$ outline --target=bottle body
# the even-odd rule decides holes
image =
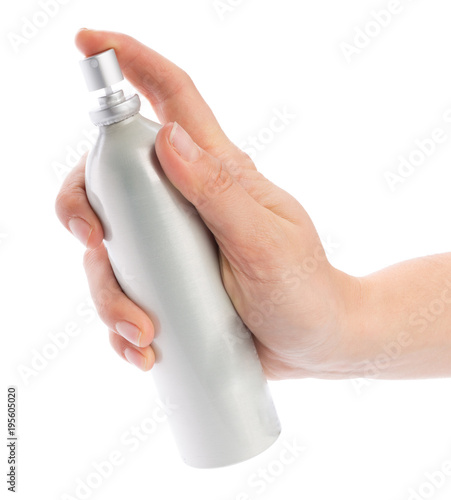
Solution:
[[[91,205],[103,224],[105,244],[114,273],[124,293],[150,316],[155,326],[155,338],[152,344],[157,360],[151,371],[159,395],[175,408],[168,417],[171,429],[183,460],[190,466],[204,468],[225,466],[251,458],[269,447],[280,435],[280,425],[251,335],[236,312],[222,284],[216,242],[195,209],[171,184],[162,170],[154,150],[155,138],[160,126],[138,114],[121,121],[101,128],[98,140],[88,157],[86,169],[86,192]]]

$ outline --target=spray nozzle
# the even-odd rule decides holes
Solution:
[[[90,92],[102,89],[104,89],[106,95],[113,93],[111,86],[124,80],[124,77],[120,68],[114,49],[110,49],[80,61],[81,68],[87,87]]]
[[[137,95],[126,98],[122,90],[114,90],[113,86],[125,80],[117,59],[114,48],[108,50],[84,59],[80,61],[80,66],[89,92],[102,91],[98,93],[98,109],[90,112],[90,116],[93,122],[98,125],[106,125],[117,122],[134,115],[139,111],[140,105],[139,99]]]

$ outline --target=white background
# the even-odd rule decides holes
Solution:
[[[201,500],[286,499],[408,500],[412,498],[450,498],[451,476],[434,488],[427,477],[451,458],[451,380],[415,381],[373,381],[363,386],[357,381],[321,381],[312,379],[269,383],[284,431],[279,441],[265,453],[244,463],[216,470],[194,470],[182,464],[166,422],[157,424],[135,448],[123,441],[133,426],[150,425],[157,397],[150,373],[143,373],[120,360],[108,345],[107,332],[92,309],[82,264],[83,246],[62,227],[54,214],[54,203],[61,181],[54,166],[66,164],[70,152],[83,147],[84,134],[93,130],[87,114],[86,90],[77,63],[81,57],[72,40],[80,26],[126,32],[173,60],[190,74],[229,136],[239,145],[268,126],[276,108],[295,115],[290,124],[259,151],[255,163],[265,175],[298,198],[311,216],[324,242],[328,242],[331,263],[347,273],[364,275],[401,260],[451,249],[451,173],[451,123],[442,117],[451,106],[451,37],[449,0],[402,0],[402,11],[348,63],[340,44],[353,42],[356,27],[365,28],[374,11],[387,8],[388,0],[336,0],[312,1],[223,0],[230,8],[221,16],[213,0],[112,1],[66,1],[48,21],[35,13],[44,11],[38,0],[4,4],[1,23],[2,101],[2,165],[0,173],[0,236],[1,324],[4,347],[1,356],[3,410],[6,414],[6,386],[18,386],[18,498],[56,500],[88,497],[96,500],[195,498]],[[397,170],[399,155],[409,155],[436,128],[443,128],[448,139],[392,191],[383,174]],[[96,482],[94,462],[106,461],[112,452],[123,458],[110,475]],[[42,24],[31,37],[15,47],[10,34],[20,35],[25,23],[34,19]],[[6,491],[6,415],[2,419],[1,495]],[[286,444],[295,441],[305,449],[287,465],[278,460]],[[72,327],[76,332],[56,354],[49,337]],[[45,353],[55,356],[29,376],[22,372]],[[88,494],[76,496],[76,486],[89,480],[97,486]],[[145,105],[142,113],[153,119],[151,108]],[[268,480],[255,481],[257,475],[265,473]]]

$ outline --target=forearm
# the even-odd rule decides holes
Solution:
[[[347,350],[350,362],[356,377],[395,379],[442,377],[451,376],[451,252],[412,260],[397,264],[362,278],[352,278],[358,281],[358,293],[353,294],[353,305],[349,307],[350,325],[347,340]]]

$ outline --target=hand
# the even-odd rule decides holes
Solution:
[[[329,378],[346,376],[349,322],[355,317],[352,306],[359,294],[359,281],[333,268],[329,263],[318,235],[307,213],[291,195],[276,186],[259,173],[251,159],[228,139],[187,74],[172,63],[132,38],[118,33],[83,30],[77,34],[76,45],[88,56],[114,47],[125,77],[149,100],[163,126],[157,135],[156,151],[164,171],[172,183],[196,208],[218,243],[223,283],[237,311],[252,332],[265,375],[270,379],[296,378],[310,376]],[[67,177],[56,200],[56,212],[63,225],[87,245],[84,263],[91,293],[100,317],[109,329],[111,344],[118,354],[145,370],[149,370],[156,360],[151,345],[154,334],[153,322],[141,309],[124,295],[113,274],[104,245],[102,228],[86,197],[84,180],[85,156]]]

